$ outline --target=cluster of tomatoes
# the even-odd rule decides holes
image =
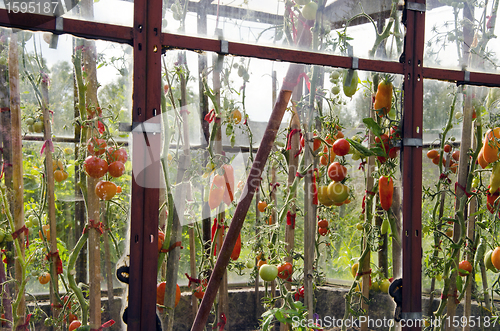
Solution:
[[[233,167],[229,164],[224,164],[221,168],[221,173],[215,173],[209,192],[208,203],[211,210],[217,208],[224,201],[225,205],[230,205],[234,199],[235,190],[234,179],[234,171]]]
[[[61,159],[53,159],[54,180],[58,182],[62,182],[68,178],[68,173],[65,169],[65,165]]]
[[[329,231],[328,226],[329,226],[329,222],[325,219],[322,219],[318,221],[318,232],[321,236],[325,236]],[[318,217],[319,219],[319,216]]]
[[[455,162],[458,162],[460,157],[460,151],[456,150],[452,152],[453,148],[450,144],[446,144],[443,148],[443,152],[448,154],[451,153],[451,158],[447,159],[447,158],[443,156],[442,161],[443,165],[454,173],[456,173],[459,165]],[[427,157],[432,160],[435,165],[439,165],[441,158],[439,150],[433,149],[427,152]]]
[[[25,122],[28,127],[28,131],[32,133],[42,133],[44,129],[44,125],[43,120],[41,116],[39,116],[35,118],[31,117],[29,117],[25,119]]]
[[[349,195],[350,191],[347,185],[343,183],[347,175],[347,168],[341,163],[335,160],[335,156],[346,156],[350,151],[350,144],[344,137],[343,133],[339,130],[335,136],[328,135],[325,140],[327,144],[324,148],[320,160],[321,164],[326,166],[330,160],[327,170],[327,175],[331,181],[329,185],[319,186],[318,189],[318,200],[322,205],[329,206],[335,205],[338,206],[349,203]],[[319,150],[321,146],[321,140],[315,137],[313,144],[314,149]]]
[[[107,143],[104,139],[94,138],[90,138],[87,142],[87,148],[89,155],[85,160],[83,165],[84,169],[88,176],[97,179],[102,177],[107,173],[112,177],[117,178],[122,176],[125,171],[125,165],[124,165],[128,158],[126,151],[124,148],[107,147]],[[95,192],[98,197],[103,200],[111,200],[116,194],[121,192],[121,188],[112,182],[110,181],[101,180],[96,185]],[[104,153],[106,158],[104,159]]]
[[[375,147],[381,148],[384,152],[386,156],[377,156],[378,161],[383,165],[389,159],[394,159],[398,157],[399,147],[395,146],[395,142],[400,139],[400,135],[397,127],[395,126],[390,128],[389,133],[391,134],[383,133],[380,137],[376,136],[375,139]]]
[[[259,260],[258,264],[259,272],[259,276],[265,281],[269,282],[274,280],[278,277],[283,280],[290,281],[292,280],[293,266],[291,262],[286,262],[278,266],[271,264],[267,264],[266,260]]]

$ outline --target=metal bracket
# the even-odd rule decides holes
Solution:
[[[423,12],[427,11],[426,10],[426,4],[424,3],[420,3],[407,1],[406,4],[406,8],[409,10]]]
[[[119,123],[119,131],[122,132],[132,132],[153,133],[161,133],[161,124],[159,123],[153,123],[135,122],[131,125],[127,123]]]
[[[228,46],[228,41],[226,40],[221,40],[220,42],[221,44],[220,49],[220,53],[223,54],[227,54],[229,53]]]
[[[63,29],[63,18],[59,16],[55,18],[55,30],[58,31],[62,31]]]
[[[354,69],[358,69],[359,67],[359,59],[356,57],[352,57],[352,64],[351,68]]]
[[[405,320],[422,320],[422,312],[402,312],[402,319]]]
[[[470,82],[470,71],[464,70],[464,81],[466,82]]]
[[[405,147],[423,147],[423,139],[421,138],[403,138],[402,145]]]

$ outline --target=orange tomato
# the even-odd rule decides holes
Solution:
[[[472,272],[472,266],[470,262],[466,260],[464,260],[459,263],[459,275],[463,277],[464,276],[466,276]]]
[[[235,123],[238,124],[241,122],[242,116],[241,112],[237,109],[235,109],[232,113],[232,117]]]
[[[210,190],[208,203],[211,210],[217,208],[221,203],[223,199],[226,183],[224,176],[217,174],[214,177]]]
[[[262,260],[258,260],[258,261],[257,265],[260,270],[260,268],[261,266],[268,263],[266,262],[268,261]]]
[[[69,326],[68,331],[72,331],[77,329],[81,326],[81,322],[77,320],[73,321],[72,321]]]
[[[55,170],[54,173],[54,180],[58,182],[62,182],[64,179],[64,172],[61,170]]]
[[[166,282],[162,282],[157,285],[157,304],[162,305],[164,305],[164,301],[165,293]],[[181,297],[181,293],[179,285],[176,285],[176,290],[175,307],[177,306],[179,302]]]
[[[102,200],[106,200],[107,201],[112,199],[116,194],[117,190],[117,186],[113,182],[107,181],[100,181],[96,184],[95,188],[95,192],[98,197]]]
[[[197,287],[194,293],[194,296],[199,299],[203,299],[205,291],[204,293],[203,288],[201,285]]]
[[[265,210],[267,206],[268,205],[266,201],[259,201],[258,206],[258,210],[263,213]]]
[[[326,155],[323,155],[320,157],[320,161],[321,165],[325,166],[328,165],[328,159]]]
[[[496,247],[491,255],[491,261],[493,265],[496,269],[500,269],[500,247]]]
[[[46,272],[41,275],[40,275],[38,279],[39,279],[40,284],[44,285],[48,283],[50,281],[51,277],[50,273]]]
[[[497,143],[495,138],[500,138],[500,128],[496,128],[493,130],[488,130],[485,136],[483,143],[483,157],[486,162],[491,163],[496,161],[499,159],[498,154],[500,144]]]
[[[158,252],[160,252],[162,248],[165,238],[165,234],[160,230],[158,230]]]
[[[49,240],[50,242],[50,226],[47,224],[46,224],[42,226],[42,228],[43,232],[48,242]],[[39,231],[39,236],[42,241],[43,241],[43,236],[41,231]]]
[[[451,152],[452,148],[452,146],[448,144],[446,144],[443,149],[445,153],[447,153]]]
[[[459,161],[460,156],[460,152],[461,151],[457,150],[452,153],[452,157],[455,161]]]
[[[392,95],[393,85],[390,79],[383,79],[378,85],[377,92],[375,96],[374,109],[377,110],[382,110],[384,115],[388,114],[391,109],[392,101]]]
[[[488,165],[489,164],[484,158],[484,146],[479,153],[477,161],[479,165],[480,165],[482,169],[485,169]]]
[[[436,150],[434,149],[427,152],[427,157],[431,159],[433,159],[439,156],[439,152]]]

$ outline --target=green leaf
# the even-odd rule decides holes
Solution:
[[[350,144],[353,147],[359,152],[361,153],[363,157],[365,157],[375,155],[371,150],[364,146],[360,143],[351,139],[347,139],[347,140]]]
[[[383,132],[380,126],[371,118],[364,118],[363,121],[364,123],[371,132],[376,136],[381,136]]]
[[[275,314],[275,318],[281,323],[286,323],[286,320],[284,316],[282,311],[281,310],[277,310]]]
[[[266,318],[263,323],[262,328],[263,331],[267,331],[269,329],[269,325],[270,325],[274,317],[275,316],[271,314],[271,315]]]

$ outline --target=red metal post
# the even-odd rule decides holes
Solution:
[[[413,2],[405,2],[405,12],[407,32],[405,39],[404,62],[404,104],[403,127],[403,171],[402,175],[403,187],[403,231],[402,238],[403,260],[403,317],[406,321],[413,320],[420,320],[411,327],[406,326],[403,330],[418,330],[422,312],[421,299],[421,270],[422,248],[421,223],[422,173],[423,96],[423,77],[422,73],[423,63],[425,15],[425,0],[417,0]]]
[[[133,150],[132,160],[134,169],[145,169],[139,173],[133,173],[132,180],[131,215],[130,250],[130,267],[128,313],[128,330],[156,330],[156,276],[158,252],[157,247],[159,196],[161,135],[150,132],[133,132]],[[136,0],[134,8],[134,73],[133,106],[132,117],[134,123],[147,121],[160,114],[161,90],[161,21],[162,4],[161,0]]]

